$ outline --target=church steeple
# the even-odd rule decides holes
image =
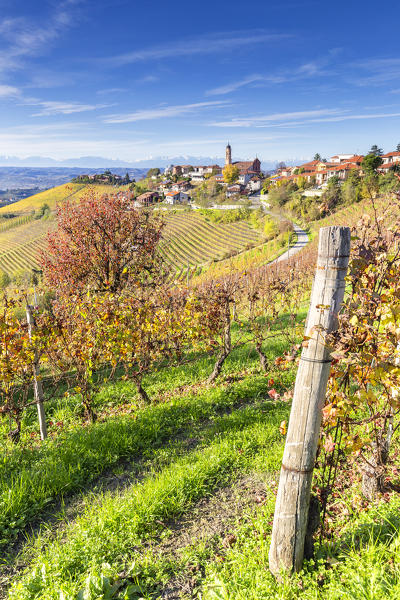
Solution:
[[[229,141],[226,147],[226,156],[225,165],[227,165],[232,164],[232,160],[231,147],[229,143]]]

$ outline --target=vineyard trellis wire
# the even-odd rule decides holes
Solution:
[[[295,276],[296,265],[292,260],[292,264],[259,268],[250,273],[242,272],[226,277],[196,286],[177,287],[173,281],[167,281],[162,293],[167,302],[150,301],[148,297],[140,300],[103,295],[101,301],[93,296],[75,297],[62,312],[70,320],[71,343],[55,353],[52,344],[58,345],[62,324],[54,321],[54,314],[37,310],[35,315],[38,325],[36,341],[43,334],[45,341],[41,340],[40,358],[46,361],[40,379],[47,399],[54,397],[61,386],[81,394],[78,372],[85,360],[85,341],[92,349],[88,367],[93,388],[98,390],[103,381],[115,374],[129,379],[131,373],[137,373],[133,378],[144,401],[150,401],[140,384],[143,376],[149,370],[163,368],[196,360],[201,356],[215,356],[214,379],[220,372],[224,362],[233,349],[249,343],[260,353],[262,343],[275,336],[285,335],[289,346],[293,344],[298,331],[297,316],[303,305],[309,279]],[[260,346],[260,327],[256,331],[253,311],[258,301],[263,308],[257,308],[259,316],[266,311],[265,332]],[[258,300],[254,299],[252,309],[248,305],[249,285],[259,287]],[[24,395],[23,407],[31,406],[24,388],[15,384],[14,394]],[[84,338],[91,325],[100,332],[94,345],[93,340]],[[226,335],[231,337],[233,329],[235,342],[225,347]],[[143,320],[131,316],[139,314],[138,305],[144,313]],[[86,407],[88,416],[92,417],[89,400]],[[304,276],[306,272],[302,261],[298,261]],[[75,340],[78,331],[80,336],[78,346]],[[114,311],[113,320],[107,312]],[[108,303],[107,310],[99,307]],[[292,297],[293,307],[288,301]],[[249,316],[253,324],[249,327]],[[21,321],[18,326],[25,328]],[[76,356],[71,363],[73,352]]]

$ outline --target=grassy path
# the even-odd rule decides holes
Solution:
[[[24,534],[36,539],[51,540],[59,528],[57,521],[75,520],[92,503],[96,504],[107,488],[124,493],[129,485],[145,478],[152,480],[155,474],[176,461],[184,460],[189,452],[201,452],[219,438],[250,424],[255,426],[262,414],[261,406],[256,409],[261,400],[268,398],[269,378],[259,372],[257,358],[250,348],[242,347],[232,354],[225,367],[225,376],[213,387],[203,383],[211,368],[210,358],[200,359],[191,364],[164,371],[149,379],[146,385],[157,403],[145,408],[137,404],[136,395],[128,382],[110,383],[102,389],[98,399],[99,422],[84,428],[77,422],[73,397],[53,400],[46,406],[51,422],[63,418],[63,430],[57,430],[57,424],[49,426],[51,437],[43,444],[30,444],[29,440],[37,426],[34,411],[26,417],[24,424],[24,446],[16,447],[9,446],[0,463],[0,501],[1,507],[0,527],[5,565],[0,571],[0,580],[4,578],[3,588],[8,586],[9,579],[26,560],[15,555],[16,550],[21,550],[23,558],[32,551],[24,541]],[[293,383],[293,372],[280,372],[276,369],[269,376],[277,376],[276,386],[283,391]],[[288,410],[287,405],[274,406],[274,435],[280,439],[278,422]],[[228,461],[228,479],[224,479],[224,466],[220,476],[216,474],[215,487],[227,482],[238,466]],[[272,357],[285,349],[283,341],[271,340],[268,351]],[[37,533],[40,528],[47,533]],[[239,453],[238,465],[242,465]]]
[[[128,565],[143,543],[157,536],[163,528],[164,521],[185,513],[195,502],[228,483],[240,473],[246,472],[263,453],[264,469],[275,469],[279,463],[282,446],[278,425],[284,413],[269,404],[261,407],[245,409],[217,420],[204,441],[202,448],[188,453],[151,474],[140,483],[118,494],[109,493],[87,505],[84,514],[69,526],[53,541],[43,549],[31,550],[34,560],[27,572],[13,588],[9,598],[40,598],[44,599],[59,598],[60,589],[71,599],[83,586],[89,572],[101,571],[103,563],[107,563],[114,577]],[[47,574],[43,577],[43,565]]]

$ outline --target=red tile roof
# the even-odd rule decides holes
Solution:
[[[395,156],[400,156],[400,152],[396,151],[392,151],[394,152],[390,152],[381,156],[384,157],[382,158]]]

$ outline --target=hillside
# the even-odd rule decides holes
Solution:
[[[54,227],[55,223],[53,217],[46,220],[35,220],[29,216],[27,222],[18,225],[19,218],[15,219],[15,224],[10,223],[11,227],[5,231],[0,232],[0,269],[10,276],[14,275],[19,272],[29,271],[38,266],[37,261],[38,251],[44,248],[46,234]]]
[[[80,184],[67,183],[36,194],[5,207],[0,208],[0,216],[7,214],[24,214],[39,209],[44,203],[48,204],[51,210],[55,209],[57,203],[67,199],[78,199],[84,194],[88,187],[88,186]],[[95,187],[99,194],[109,192],[110,190],[110,186],[99,186],[101,185]]]
[[[0,270],[11,276],[29,271],[38,266],[37,259],[39,250],[44,248],[46,235],[55,227],[54,213],[50,214],[47,218],[35,219],[34,211],[38,212],[42,205],[46,204],[54,211],[58,202],[69,199],[78,200],[85,194],[89,186],[78,184],[65,184],[39,193],[0,209]],[[99,185],[94,187],[98,194],[109,192],[111,186]],[[13,215],[12,219],[7,216]]]
[[[161,246],[161,250],[167,262],[177,269],[202,265],[209,262],[221,260],[262,242],[263,238],[259,232],[251,228],[248,223],[244,221],[222,224],[210,223],[198,213],[184,211],[166,217],[166,225]]]
[[[262,243],[264,239],[261,233],[253,228],[245,221],[222,224],[211,223],[198,213],[181,210],[175,210],[163,214],[166,224],[161,245],[161,251],[166,261],[178,275],[189,266],[191,269],[227,258]],[[27,198],[7,207],[0,208],[0,269],[10,276],[22,271],[28,271],[37,266],[38,251],[44,247],[46,234],[55,226],[54,214],[47,219],[36,220],[32,211],[38,211],[43,204],[47,204],[53,212],[57,203],[67,199],[78,200],[86,193],[90,186],[79,184],[65,184]],[[91,186],[99,194],[108,193],[127,188],[123,186],[116,188],[105,185]],[[16,216],[12,218],[3,218],[11,214]]]
[[[73,381],[53,382],[46,376],[43,381],[49,438],[43,445],[39,442],[36,406],[27,406],[22,418],[21,440],[11,443],[8,419],[0,419],[0,437],[5,441],[0,470],[0,547],[5,549],[5,559],[0,568],[0,597],[12,600],[51,600],[84,598],[88,600],[191,599],[219,600],[310,599],[348,600],[397,598],[400,587],[399,564],[399,502],[395,487],[370,505],[361,495],[359,473],[349,478],[342,462],[325,522],[326,536],[316,543],[316,554],[299,575],[275,580],[268,570],[268,554],[277,483],[304,322],[308,304],[309,284],[301,279],[308,269],[309,250],[293,258],[294,277],[280,265],[270,284],[252,293],[253,278],[247,281],[235,302],[235,320],[231,320],[232,347],[217,380],[209,381],[220,342],[212,354],[209,344],[190,350],[180,362],[158,363],[142,379],[151,400],[144,405],[133,380],[99,371],[100,382],[94,397],[97,420],[81,423],[81,388]],[[234,249],[237,238],[245,246],[257,234],[244,222],[219,225],[207,222],[198,214],[178,211],[167,214],[163,248],[166,256],[175,257],[177,270],[193,257],[192,265],[225,248]],[[315,240],[309,246],[313,253],[319,227],[329,224],[356,224],[362,214],[374,212],[370,201],[363,200],[309,226]],[[28,219],[2,232],[10,237],[24,228],[32,235],[48,223]],[[260,334],[266,362],[263,368],[257,349]],[[375,205],[380,214],[390,200],[381,198]],[[87,311],[77,310],[86,325],[90,317]],[[212,240],[209,255],[204,239]],[[254,252],[256,266],[262,258]],[[203,314],[201,330],[207,331]],[[247,251],[250,266],[253,250]],[[397,486],[397,469],[392,478]],[[79,338],[79,352],[85,343]],[[399,453],[396,439],[394,457]]]

